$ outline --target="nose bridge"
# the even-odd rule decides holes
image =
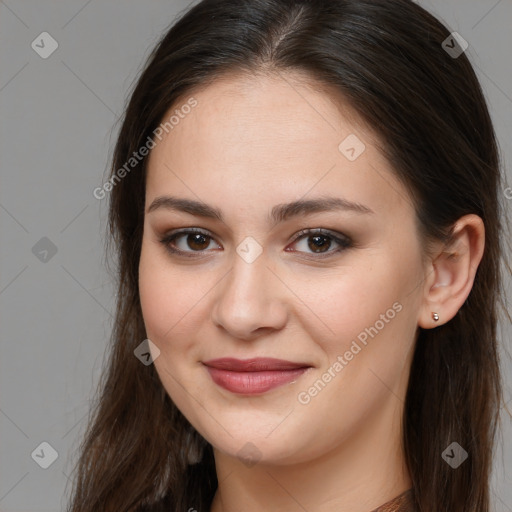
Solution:
[[[212,314],[214,323],[223,327],[234,336],[241,338],[251,337],[254,331],[266,327],[277,329],[286,321],[286,311],[279,294],[275,276],[267,266],[268,262],[264,251],[255,251],[256,247],[250,240],[244,240],[237,248],[237,253],[233,255],[231,269],[218,290]]]

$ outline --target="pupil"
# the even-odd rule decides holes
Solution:
[[[327,244],[327,249],[330,244],[328,241],[328,237],[321,235],[317,235],[309,237],[310,240],[313,240],[313,244],[309,244],[310,250],[311,249],[315,252],[323,252],[316,249],[320,249]],[[192,237],[192,242],[188,245],[194,249],[202,250],[205,247],[201,247],[206,243],[206,236],[201,234],[192,234],[188,237],[190,243],[190,237]]]
[[[316,252],[321,252],[323,251],[318,251],[315,249],[321,248],[322,245],[325,245],[325,242],[328,238],[328,237],[320,235],[316,235],[309,238],[314,240],[314,244],[312,247],[310,244],[310,249],[311,249]],[[324,244],[320,243],[321,240],[323,240]],[[326,245],[330,245],[328,241]]]
[[[206,236],[201,234],[193,234],[189,235],[189,241],[191,236],[192,238],[192,243],[188,245],[193,249],[195,248],[200,250],[204,248],[205,247],[201,247],[206,241]],[[203,240],[202,245],[200,240]],[[193,247],[193,245],[196,245],[196,247]],[[199,247],[197,247],[198,244]]]

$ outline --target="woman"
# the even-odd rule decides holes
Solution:
[[[154,50],[130,98],[116,146],[111,175],[104,189],[110,193],[110,228],[119,260],[118,302],[109,367],[100,385],[100,395],[82,449],[70,511],[188,510],[219,512],[267,510],[363,512],[392,510],[434,512],[489,512],[489,478],[501,393],[496,341],[496,328],[501,289],[500,165],[494,131],[479,83],[464,52],[464,41],[410,0],[204,0],[175,23]]]

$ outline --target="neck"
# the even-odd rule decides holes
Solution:
[[[395,404],[387,412],[365,422],[366,426],[346,438],[318,457],[291,464],[283,464],[262,459],[250,467],[236,458],[214,449],[216,470],[219,485],[209,512],[233,512],[241,510],[245,512],[259,512],[263,510],[270,512],[303,512],[308,509],[317,512],[366,512],[373,511],[410,488],[412,484],[405,464],[403,451],[401,447],[401,435],[395,400]]]

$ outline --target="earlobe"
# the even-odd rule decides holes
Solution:
[[[430,278],[425,281],[423,301],[419,312],[418,325],[426,329],[432,328],[447,322],[455,316],[466,300],[473,286],[475,275],[483,255],[485,243],[485,228],[482,220],[478,215],[470,214],[460,218],[454,226],[452,240],[448,246],[443,246],[430,263]]]

